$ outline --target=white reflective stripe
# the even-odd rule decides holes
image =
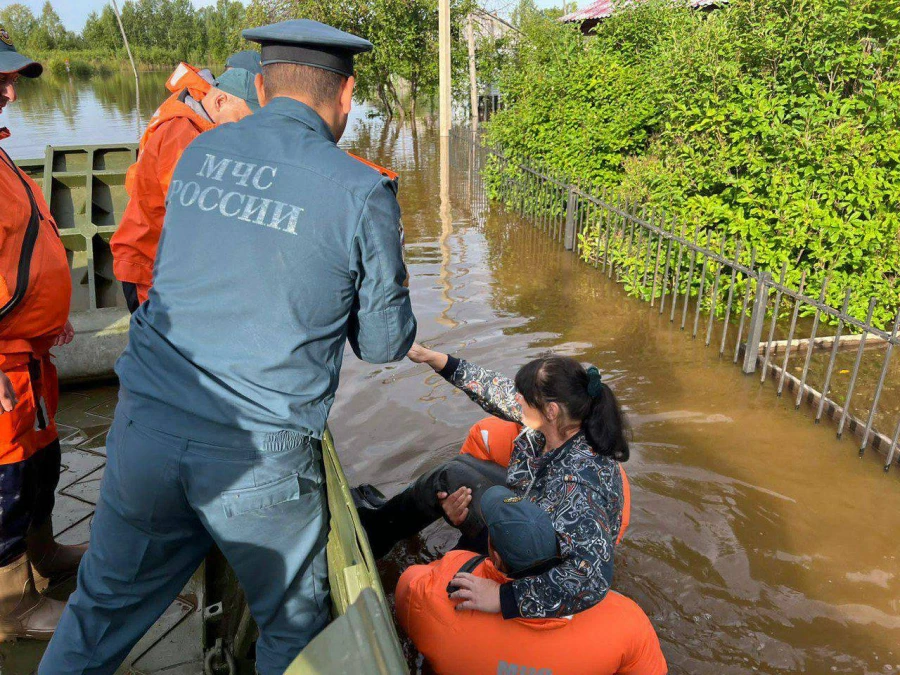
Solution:
[[[489,439],[489,434],[488,430],[482,429],[481,434],[484,445],[488,455],[491,455],[489,444],[488,437]]]
[[[185,63],[181,62],[175,70],[170,77],[167,84],[174,88],[178,88],[178,83],[181,78],[188,74],[189,70]]]

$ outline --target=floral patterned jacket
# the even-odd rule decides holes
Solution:
[[[508,471],[507,484],[510,489],[537,504],[550,514],[558,538],[561,562],[540,575],[522,578],[503,584],[500,591],[502,612],[505,618],[538,618],[567,616],[587,609],[599,603],[607,594],[613,577],[614,549],[621,525],[624,499],[621,471],[615,459],[595,454],[581,431],[562,446],[546,454],[542,454],[545,441],[542,434],[526,427],[516,440]],[[450,383],[462,390],[488,413],[521,424],[522,415],[513,381],[498,374],[451,356],[448,365],[440,372]]]

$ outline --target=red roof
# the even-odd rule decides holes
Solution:
[[[581,22],[594,19],[603,19],[608,17],[617,9],[634,1],[638,2],[642,0],[626,0],[623,2],[620,0],[598,0],[582,9],[561,17],[560,22]],[[728,0],[688,0],[692,8],[699,8],[722,3]]]

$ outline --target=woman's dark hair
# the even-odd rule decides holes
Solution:
[[[515,378],[516,388],[528,404],[544,412],[548,403],[555,402],[561,406],[572,420],[579,421],[589,444],[600,455],[611,457],[621,463],[629,459],[629,449],[625,434],[625,421],[612,390],[604,384],[592,387],[594,391],[599,390],[596,396],[590,396],[588,371],[577,361],[570,357],[553,355],[536,359],[528,363],[519,370]]]

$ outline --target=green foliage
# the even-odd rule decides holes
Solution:
[[[240,0],[217,0],[216,5],[195,9],[190,0],[127,0],[120,5],[123,25],[135,58],[142,67],[169,68],[181,61],[203,64],[223,63],[229,55],[243,48],[240,32],[243,27],[246,10]],[[51,73],[87,77],[116,68],[130,68],[119,26],[113,8],[106,3],[100,12],[91,12],[80,35],[66,30],[49,0],[37,18],[26,5],[15,3],[0,10],[0,24],[8,29],[17,48],[30,56],[47,61]],[[66,73],[64,60],[70,59],[70,72]]]
[[[597,27],[595,36],[585,39],[575,30],[531,13],[521,24],[526,35],[500,78],[507,106],[489,124],[488,140],[513,158],[532,163],[598,193],[603,189],[615,199],[663,211],[717,250],[724,240],[742,240],[745,249],[756,248],[758,264],[777,273],[788,263],[788,281],[796,286],[805,271],[808,293],[814,296],[829,275],[828,302],[839,307],[846,286],[855,289],[850,312],[863,319],[870,295],[881,299],[875,319],[886,325],[900,300],[900,222],[896,205],[900,187],[900,70],[898,64],[900,1],[891,0],[733,0],[726,8],[703,14],[663,0],[652,0],[622,9]],[[494,181],[509,167],[495,164]],[[639,282],[633,291],[648,293]]]
[[[350,0],[338,3],[322,2],[318,0],[253,0],[247,12],[245,21],[248,26],[300,17],[321,21],[370,40],[375,46],[374,51],[356,58],[357,97],[380,102],[389,118],[396,112],[402,117],[415,116],[417,101],[431,97],[436,90],[438,79],[438,18],[437,3],[433,0]],[[456,80],[461,81],[467,66],[463,24],[472,0],[451,0],[451,38],[453,47],[452,58]]]
[[[83,59],[76,57],[75,58],[67,57],[69,62],[67,67],[66,58],[56,55],[43,60],[43,64],[46,72],[58,78],[71,77],[86,79],[96,75],[102,75],[108,73],[109,70],[100,65],[95,65],[92,61]]]
[[[30,36],[37,26],[37,21],[30,8],[23,4],[19,3],[14,3],[0,9],[0,26],[3,26],[8,32],[14,44],[21,47],[26,45]]]

